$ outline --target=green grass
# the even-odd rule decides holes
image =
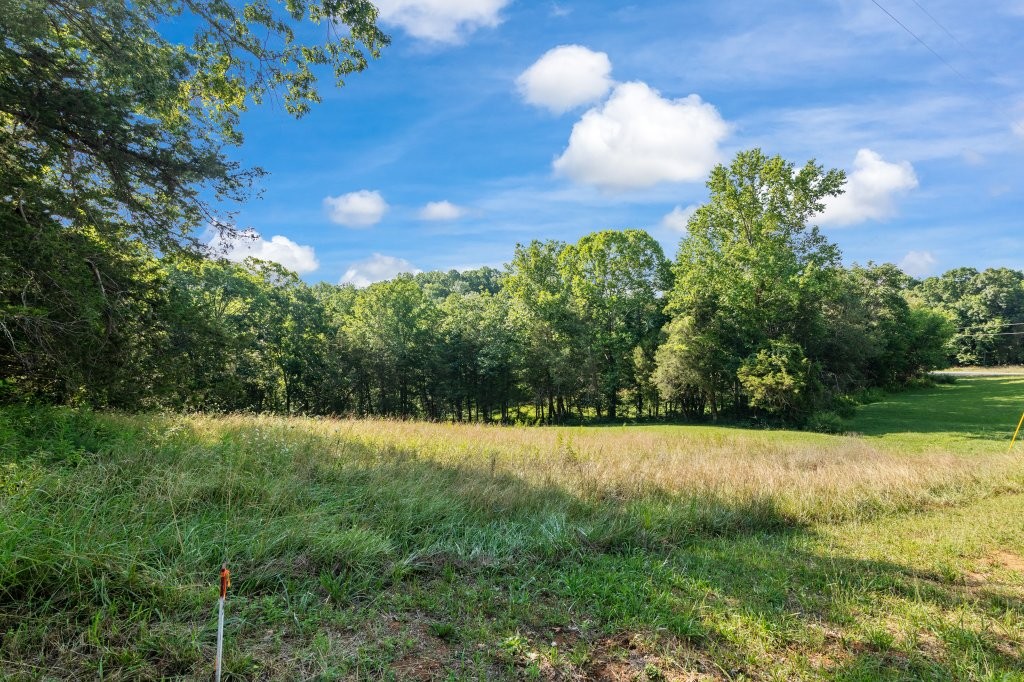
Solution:
[[[1002,441],[1007,445],[1024,409],[1024,375],[1004,377],[958,378],[954,384],[941,384],[933,388],[919,389],[888,395],[881,401],[862,407],[849,425],[850,430],[877,438],[881,442],[916,451],[937,447],[965,452],[975,452],[988,448],[992,441]]]
[[[1024,381],[1008,377],[960,379],[956,384],[896,395],[860,409],[848,427],[857,437],[697,426],[658,426],[540,429],[246,417],[135,416],[21,408],[0,411],[0,679],[210,677],[215,636],[217,571],[226,558],[234,574],[227,610],[226,669],[229,679],[765,679],[911,680],[1024,679],[1024,445],[1010,458],[1005,446],[1024,404]]]

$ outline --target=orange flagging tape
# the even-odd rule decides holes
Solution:
[[[220,682],[221,678],[223,647],[224,611],[227,590],[230,585],[230,572],[227,567],[226,562],[222,566],[220,574],[220,598],[218,602],[218,623],[216,653],[215,664],[215,678],[216,682]]]
[[[220,574],[220,597],[225,599],[227,591],[231,584],[230,579],[230,572],[228,569],[226,564],[223,564]]]

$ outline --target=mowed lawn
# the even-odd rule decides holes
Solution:
[[[227,679],[569,679],[660,680],[723,679],[951,680],[1024,678],[1024,444],[1007,454],[1008,440],[1024,407],[1024,377],[960,378],[956,383],[898,394],[859,409],[845,436],[704,426],[631,426],[528,428],[300,418],[96,415],[62,410],[0,410],[0,679],[210,679],[213,667],[218,567],[226,559],[234,572],[227,610],[226,665]]]

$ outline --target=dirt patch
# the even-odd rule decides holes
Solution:
[[[847,664],[852,657],[848,644],[840,631],[827,627],[821,627],[823,635],[823,644],[808,651],[801,649],[793,649],[790,653],[805,656],[809,666],[820,671],[827,671]]]
[[[1008,551],[1002,550],[991,553],[987,558],[988,564],[1019,573],[1024,574],[1024,557]]]
[[[964,574],[964,582],[967,587],[971,588],[983,586],[988,580],[988,576],[984,573],[972,571],[966,571]]]
[[[649,639],[635,635],[623,634],[597,641],[592,648],[589,662],[584,671],[584,679],[617,682],[638,682],[660,680],[668,682],[700,682],[729,679],[721,672],[710,656],[681,641],[675,641],[666,647],[663,641],[657,648],[672,651],[671,657],[654,654]]]
[[[996,550],[977,561],[977,570],[964,572],[964,581],[967,587],[972,588],[981,587],[991,583],[1000,583],[1001,581],[993,579],[992,571],[1009,571],[1024,576],[1024,557],[1006,550]]]
[[[429,622],[423,619],[417,618],[403,624],[396,620],[389,624],[390,629],[400,632],[412,642],[410,650],[393,663],[393,669],[399,679],[414,680],[432,680],[444,678],[452,662],[452,652],[447,643],[431,631]]]

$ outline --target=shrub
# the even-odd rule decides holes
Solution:
[[[772,340],[763,348],[746,359],[737,372],[737,376],[749,398],[750,406],[764,410],[769,414],[796,422],[808,412],[817,386],[815,379],[815,368],[798,344],[783,340]]]
[[[807,420],[806,427],[807,430],[822,433],[836,434],[843,433],[845,429],[842,418],[837,413],[830,411],[816,412]]]
[[[865,389],[856,395],[855,399],[860,405],[864,405],[882,401],[886,398],[886,393],[883,389],[875,387]]]
[[[831,411],[844,419],[849,419],[855,416],[856,410],[858,403],[853,397],[845,395],[837,396],[832,400]]]

